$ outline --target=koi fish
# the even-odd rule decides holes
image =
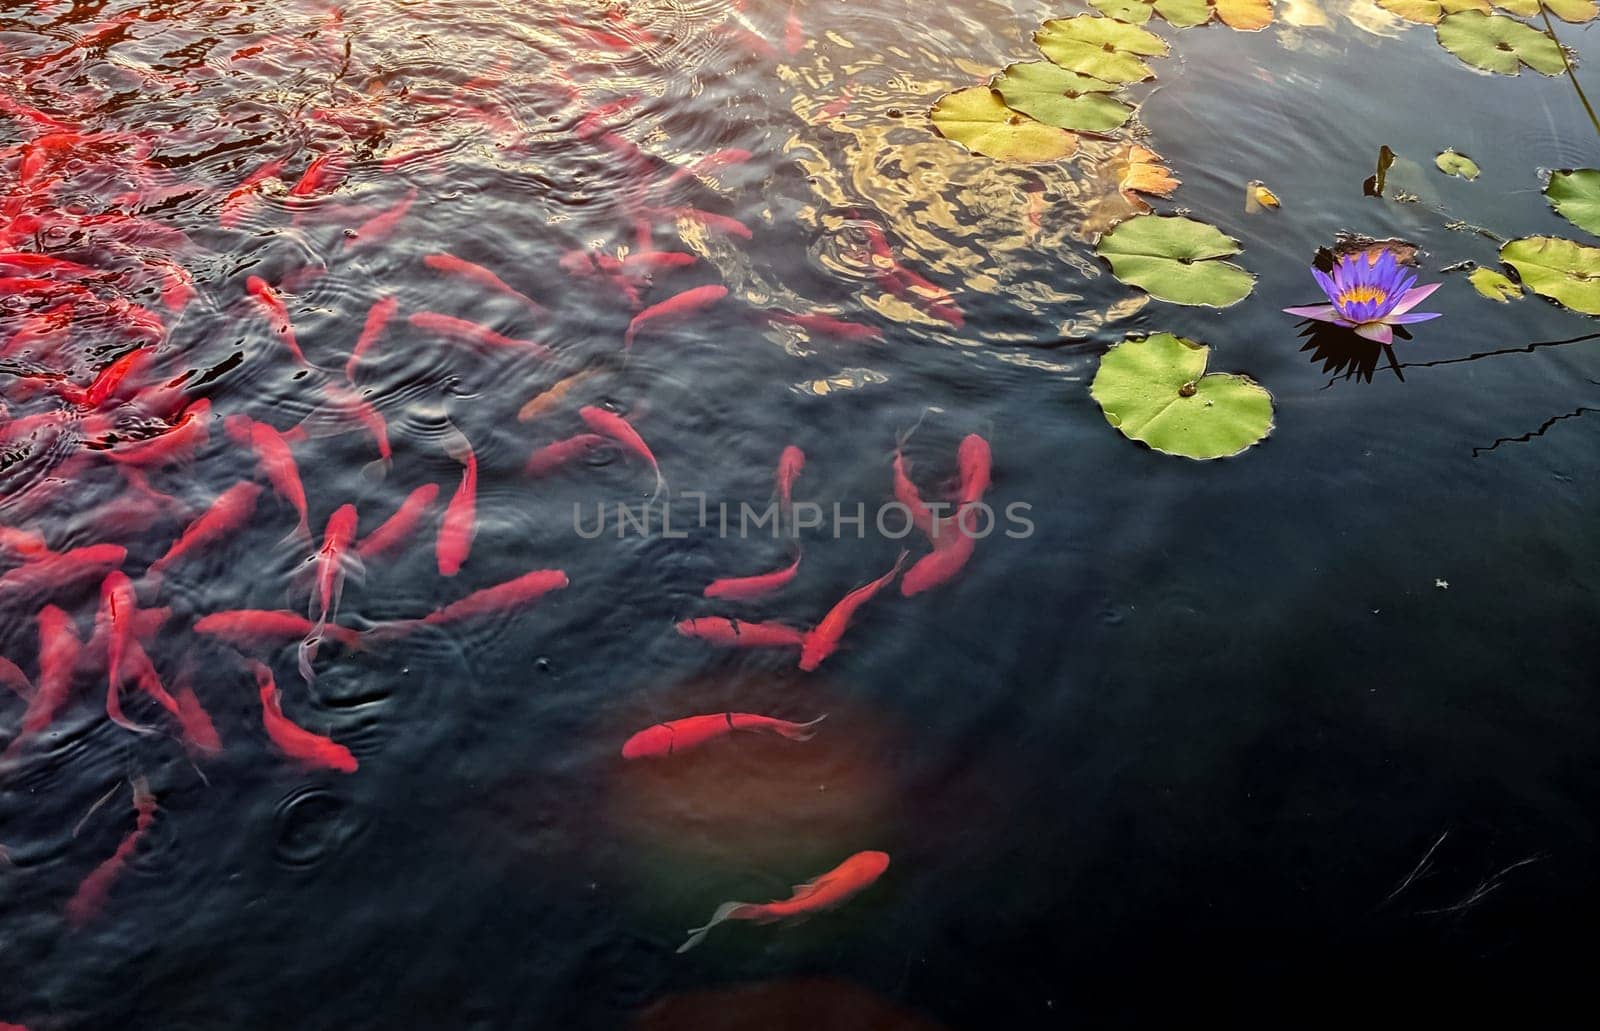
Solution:
[[[391,517],[370,533],[356,545],[356,555],[363,561],[388,553],[401,545],[413,535],[439,494],[438,484],[427,483],[411,492]]]
[[[524,464],[523,474],[531,478],[538,478],[548,475],[566,465],[581,459],[596,449],[608,443],[608,438],[594,433],[585,433],[551,443],[534,451]]]
[[[968,434],[961,442],[958,449],[958,464],[959,484],[957,498],[958,508],[978,503],[991,485],[992,461],[991,449],[987,441],[977,434]]]
[[[262,488],[253,482],[241,481],[218,495],[206,512],[194,520],[170,547],[166,553],[149,566],[147,575],[159,578],[171,565],[190,552],[235,533],[246,525],[254,511]]]
[[[632,318],[625,334],[625,348],[631,348],[638,333],[646,326],[655,323],[680,321],[709,307],[728,296],[727,288],[719,284],[712,284],[691,289],[646,308]]]
[[[677,219],[699,223],[707,230],[717,232],[747,240],[753,240],[753,232],[741,222],[730,217],[690,207],[677,207],[668,209],[668,213]]]
[[[195,752],[205,755],[215,755],[221,752],[222,745],[221,740],[210,717],[190,687],[184,686],[177,691],[175,698],[178,708],[177,717],[186,744]]]
[[[668,756],[693,749],[710,741],[737,731],[754,731],[774,733],[795,741],[808,741],[816,734],[815,727],[826,718],[826,714],[803,724],[756,714],[725,712],[717,714],[689,717],[656,724],[631,736],[623,745],[621,755],[626,759]]]
[[[768,320],[774,323],[799,327],[811,332],[849,341],[883,341],[883,332],[877,327],[841,319],[821,313],[791,313],[775,310],[769,310],[764,314]]]
[[[311,732],[290,721],[283,713],[276,686],[270,669],[258,661],[251,660],[251,664],[256,676],[263,713],[263,724],[269,739],[286,756],[313,768],[323,768],[345,773],[354,773],[358,768],[357,760],[349,750],[331,739]]]
[[[263,644],[279,645],[305,638],[312,628],[311,620],[295,612],[280,610],[232,610],[205,615],[193,624],[194,631],[245,649]],[[335,624],[324,627],[323,635],[348,648],[358,649],[362,646],[358,631]]]
[[[725,617],[699,617],[680,622],[674,627],[681,635],[723,646],[745,648],[780,647],[803,647],[804,633],[785,624],[773,622],[751,622]]]
[[[870,224],[866,229],[875,278],[889,292],[957,328],[964,327],[964,314],[948,291],[900,263],[883,232]]]
[[[476,533],[475,518],[477,477],[478,468],[475,454],[466,438],[460,435],[450,452],[463,466],[461,482],[447,506],[436,541],[436,558],[440,575],[455,576],[468,556]]]
[[[657,478],[653,497],[658,496],[665,488],[665,482],[655,456],[643,439],[623,417],[613,412],[594,406],[585,406],[579,410],[579,416],[591,430],[616,442],[624,448],[647,462]]]
[[[423,257],[424,264],[433,270],[462,278],[493,291],[501,293],[520,302],[535,316],[542,317],[549,315],[548,309],[501,279],[497,274],[482,266],[446,253],[436,253]]]
[[[133,619],[138,607],[132,582],[121,571],[113,571],[107,575],[102,584],[100,613],[98,620],[105,629],[108,690],[106,701],[106,710],[109,718],[119,726],[136,733],[149,733],[150,729],[134,723],[125,716],[121,706],[120,691],[123,683],[124,662],[138,645],[133,630]]]
[[[290,196],[300,198],[312,197],[334,191],[343,180],[348,170],[341,156],[335,153],[327,153],[314,158],[307,166],[300,179],[289,191]]]
[[[548,358],[552,356],[550,349],[541,343],[524,339],[511,338],[478,323],[430,311],[412,313],[407,320],[416,328],[464,343],[484,345],[490,347],[522,350],[540,358]]]
[[[252,275],[246,280],[246,291],[261,307],[273,331],[283,342],[299,364],[310,365],[296,339],[288,307],[274,288],[259,277]]]
[[[912,565],[901,582],[901,592],[904,597],[910,597],[942,585],[959,573],[975,550],[975,539],[957,518],[941,521],[941,527],[948,522],[949,528],[933,536],[933,551]]]
[[[39,733],[50,726],[56,714],[68,700],[81,649],[74,622],[67,613],[53,605],[46,605],[37,614],[39,641],[39,665],[38,684],[22,717],[18,736],[7,749],[6,757],[12,756],[27,736]]]
[[[0,548],[24,559],[37,559],[52,554],[44,537],[34,532],[10,527],[0,526]]]
[[[629,255],[620,260],[620,271],[638,277],[653,275],[658,272],[690,267],[698,263],[698,256],[682,252],[649,250]]]
[[[102,577],[110,570],[121,566],[126,559],[126,548],[111,544],[95,544],[54,553],[23,565],[0,576],[0,601],[11,604],[14,596],[26,598],[48,591],[61,591],[82,581]]]
[[[66,919],[73,927],[82,927],[102,910],[114,882],[153,823],[156,810],[156,800],[144,778],[139,776],[133,780],[133,804],[136,816],[135,828],[122,839],[114,853],[93,870],[80,884],[65,910]]]
[[[934,518],[933,513],[923,501],[917,488],[910,478],[908,465],[901,449],[897,447],[893,461],[894,493],[896,500],[909,511],[911,520],[914,526],[927,535],[932,535]]]
[[[258,466],[280,496],[289,502],[297,513],[298,522],[295,532],[302,539],[309,539],[309,529],[306,498],[295,460],[286,436],[267,424],[254,421],[243,415],[233,415],[224,420],[225,430],[234,440],[251,448],[257,456]]]
[[[348,503],[335,510],[326,524],[323,544],[314,557],[311,572],[313,584],[310,612],[316,615],[315,623],[301,643],[298,653],[298,664],[301,675],[309,683],[314,680],[313,664],[321,637],[332,616],[336,615],[346,577],[350,573],[361,574],[360,558],[351,551],[358,524],[358,516],[355,506]]]
[[[82,408],[91,409],[98,408],[117,393],[124,381],[140,367],[153,359],[156,350],[151,347],[140,347],[127,352],[99,372],[89,386],[80,392],[73,391],[64,393],[64,398],[77,404]]]
[[[517,414],[518,421],[525,422],[531,421],[545,414],[568,395],[574,387],[585,381],[598,375],[599,369],[586,368],[564,377],[525,403]]]
[[[0,275],[8,277],[49,277],[54,280],[75,280],[101,275],[100,270],[75,262],[46,255],[29,252],[5,251],[0,253]]]
[[[363,355],[381,336],[388,323],[398,310],[398,302],[393,296],[386,296],[374,303],[369,310],[362,330],[353,348],[344,370],[347,379],[353,382],[355,371]]]
[[[767,923],[812,913],[839,905],[877,881],[888,868],[891,858],[882,851],[863,851],[852,855],[832,870],[809,882],[795,886],[790,899],[760,904],[729,902],[718,907],[708,923],[689,932],[690,937],[676,952],[682,953],[701,943],[713,927],[730,920],[737,920]]]
[[[393,206],[368,219],[355,229],[353,235],[346,238],[344,247],[348,251],[382,242],[392,235],[416,201],[418,194],[417,188],[412,187],[407,196]]]
[[[791,582],[797,574],[801,557],[798,553],[790,565],[782,569],[763,574],[737,578],[717,579],[703,590],[703,597],[737,600],[750,600],[774,593]]]
[[[256,195],[264,183],[279,176],[285,164],[284,160],[272,160],[263,164],[250,174],[232,191],[224,198],[219,216],[219,224],[224,228],[234,228],[253,208]]]
[[[562,570],[535,570],[513,579],[475,592],[455,602],[434,611],[420,621],[429,625],[444,625],[468,618],[517,607],[536,601],[548,593],[568,587],[571,582]]]
[[[190,458],[197,446],[209,439],[209,418],[211,405],[208,399],[202,398],[191,403],[167,431],[156,436],[122,444],[103,452],[105,457],[122,465],[136,468],[165,464]]]
[[[908,555],[902,551],[892,569],[881,577],[851,591],[829,611],[822,621],[804,634],[799,669],[808,672],[813,671],[830,655],[835,651],[857,610],[897,577]]]
[[[22,669],[9,659],[0,656],[0,682],[20,698],[28,700],[34,696],[35,686]]]
[[[792,503],[792,494],[793,486],[803,469],[805,462],[804,452],[796,446],[790,445],[781,453],[776,474],[776,491],[781,505],[788,508]]]

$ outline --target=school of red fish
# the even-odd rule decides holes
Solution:
[[[471,355],[506,351],[559,368],[559,353],[515,330],[427,310],[404,311],[394,296],[368,296],[351,316],[348,344],[297,336],[297,296],[327,265],[272,280],[254,273],[220,297],[185,264],[200,246],[160,217],[170,198],[209,199],[220,231],[277,218],[334,224],[343,236],[325,262],[349,261],[399,234],[426,234],[432,179],[407,175],[419,149],[378,159],[391,196],[375,205],[330,204],[362,157],[332,146],[253,164],[242,155],[232,182],[189,182],[164,154],[161,133],[96,130],[101,95],[57,85],[84,61],[100,60],[142,23],[136,6],[43,51],[3,55],[16,74],[0,88],[0,472],[48,456],[48,472],[0,495],[0,609],[10,624],[0,679],[18,701],[0,710],[0,779],[45,754],[62,714],[103,692],[105,718],[133,736],[172,735],[201,764],[239,738],[255,738],[302,768],[354,775],[361,764],[347,746],[320,732],[310,696],[285,681],[311,682],[343,653],[400,640],[411,632],[523,609],[572,585],[561,569],[530,569],[461,595],[448,581],[469,567],[478,530],[478,460],[468,437],[451,426],[442,444],[460,478],[416,487],[394,511],[371,511],[325,491],[301,456],[328,421],[368,442],[376,475],[395,464],[387,424],[408,399],[381,395],[362,380],[399,321]],[[673,289],[672,277],[702,269],[696,254],[664,244],[663,233],[688,221],[713,234],[752,239],[748,226],[692,203],[701,180],[756,158],[746,150],[720,150],[679,164],[625,137],[613,121],[640,98],[593,99],[593,90],[559,77],[548,86],[571,121],[571,139],[627,171],[628,254],[573,250],[559,264],[574,283],[632,312],[617,348],[620,360],[662,330],[734,301],[720,282]],[[899,448],[883,475],[927,545],[846,594],[810,627],[715,613],[716,603],[760,603],[802,575],[801,547],[783,568],[734,574],[704,586],[710,610],[678,622],[677,633],[717,647],[789,649],[808,673],[836,654],[858,612],[896,582],[906,598],[951,582],[973,557],[977,539],[966,520],[991,487],[990,444],[969,434],[953,457],[956,485],[939,507],[928,504]],[[206,370],[189,369],[170,329],[199,299],[257,328],[242,361],[292,366],[314,416],[282,424],[213,406]],[[654,498],[666,489],[661,461],[642,430],[621,412],[575,399],[593,367],[562,374],[517,413],[524,425],[568,421],[579,432],[532,444],[523,476],[578,475],[584,456],[609,448],[649,469]],[[252,526],[278,523],[303,560],[278,609],[222,608],[178,626],[168,592]],[[374,562],[422,546],[434,551],[443,601],[431,611],[372,624],[341,609],[344,587]],[[741,731],[804,741],[824,728],[753,713],[727,712],[674,718],[639,731],[620,746],[623,759],[663,761]],[[839,904],[880,878],[890,857],[861,850],[780,902],[723,904],[683,949],[724,921],[775,921]],[[131,828],[111,855],[82,858],[86,873],[62,910],[73,927],[95,920],[161,809],[145,780],[132,778]],[[866,257],[880,287],[955,328],[965,319],[951,294],[901,262],[885,233],[869,230]],[[517,266],[487,267],[439,250],[421,261],[443,290],[484,292],[513,302],[528,324],[547,315],[546,303],[516,286]],[[85,482],[120,484],[92,539],[56,539],[45,514]],[[829,314],[752,308],[751,316],[849,343],[882,340],[882,329]],[[156,662],[153,645],[188,633],[228,647],[234,673]],[[604,50],[621,51],[649,42],[649,31],[612,12],[596,23],[561,16],[562,28]],[[348,49],[328,48],[343,15],[330,5],[323,35],[267,37],[233,53],[234,66],[275,47],[322,48],[325,59],[349,61]],[[805,46],[805,30],[792,10],[773,40],[737,17],[726,30],[763,57]],[[463,91],[419,100],[502,135],[516,126]],[[236,481],[198,505],[182,495],[195,463],[232,460]],[[259,726],[217,726],[209,709],[253,678]],[[774,487],[781,511],[792,511],[806,458],[792,445],[778,455]],[[146,91],[182,92],[193,78],[130,61],[120,65]],[[327,126],[360,128],[377,110],[317,109],[304,115]]]

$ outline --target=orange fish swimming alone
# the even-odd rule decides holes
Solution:
[[[346,773],[355,773],[358,767],[357,760],[349,750],[331,739],[311,732],[290,721],[283,713],[271,670],[260,662],[252,661],[251,665],[256,675],[263,712],[264,727],[269,739],[285,755],[313,768],[324,768]]]
[[[718,907],[707,925],[691,930],[689,939],[676,951],[682,953],[701,943],[712,928],[722,923],[733,920],[768,923],[821,911],[841,904],[878,880],[889,866],[890,857],[882,851],[863,851],[852,855],[832,870],[809,882],[795,886],[789,899],[761,904],[738,902],[727,902]]]
[[[792,581],[797,573],[802,555],[797,553],[792,563],[788,566],[775,571],[746,577],[718,579],[704,589],[703,596],[707,598],[721,598],[739,600],[748,600],[765,596],[782,588]]]
[[[754,731],[774,733],[796,741],[805,741],[814,736],[816,726],[826,719],[825,715],[803,724],[756,714],[725,712],[716,714],[689,717],[656,724],[631,736],[624,744],[621,751],[622,757],[628,759],[669,756],[692,749],[717,738],[739,731]]]
[[[772,622],[751,622],[725,617],[700,617],[682,621],[674,626],[679,634],[722,646],[744,648],[777,647],[801,647],[805,638],[802,631],[782,623]]]
[[[133,781],[133,801],[136,817],[135,828],[125,836],[113,854],[104,861],[83,880],[66,908],[66,917],[72,926],[80,928],[100,912],[113,884],[153,822],[156,811],[156,801],[143,777],[138,777]]]

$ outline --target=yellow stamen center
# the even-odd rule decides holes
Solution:
[[[1376,302],[1381,305],[1387,298],[1386,292],[1376,286],[1364,285],[1358,285],[1346,289],[1340,292],[1338,300],[1340,305],[1347,305],[1364,302]]]

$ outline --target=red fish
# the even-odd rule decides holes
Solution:
[[[884,337],[882,331],[876,327],[841,319],[821,313],[790,313],[769,309],[765,314],[771,322],[799,327],[818,334],[851,341],[882,341]]]
[[[414,535],[439,493],[438,484],[429,483],[415,489],[402,503],[393,515],[359,542],[356,547],[356,555],[364,561],[390,552],[402,545]]]
[[[829,611],[822,621],[805,633],[799,667],[802,671],[811,672],[836,650],[857,610],[872,598],[898,575],[906,559],[906,554],[903,550],[892,569],[881,577],[851,591]]]
[[[176,692],[176,701],[178,708],[177,717],[184,736],[185,743],[195,752],[205,755],[216,755],[222,750],[221,740],[210,717],[191,688],[185,686]]]
[[[504,294],[519,301],[533,314],[541,317],[549,314],[545,307],[505,282],[491,270],[447,253],[437,253],[425,256],[423,260],[425,265],[433,270],[462,278],[493,291]]]
[[[311,620],[297,613],[280,610],[234,610],[209,614],[196,621],[192,627],[195,631],[239,647],[252,647],[265,644],[279,645],[304,638],[312,628]],[[349,628],[331,624],[324,629],[323,635],[346,647],[355,649],[361,646],[360,633]]]
[[[690,267],[697,263],[698,259],[696,255],[682,252],[652,250],[628,255],[621,260],[621,270],[626,273],[637,276],[651,275],[657,272]]]
[[[897,447],[893,461],[894,493],[897,501],[909,511],[911,520],[914,526],[925,534],[932,535],[934,518],[933,513],[922,499],[916,486],[910,478],[908,465],[901,450]]]
[[[798,446],[790,445],[781,453],[776,474],[776,490],[780,503],[784,507],[789,507],[792,503],[792,494],[793,486],[803,469],[805,462],[804,452]]]
[[[388,323],[398,310],[398,301],[393,297],[384,297],[373,304],[369,310],[362,330],[354,346],[345,367],[345,376],[353,382],[355,370],[364,354],[381,336]]]
[[[623,745],[621,755],[627,759],[668,756],[693,749],[711,740],[739,731],[755,731],[775,733],[794,741],[808,741],[815,735],[815,727],[825,719],[826,715],[805,723],[798,723],[756,714],[727,712],[718,714],[689,717],[656,724],[631,736]]]
[[[412,187],[407,196],[390,208],[383,211],[364,222],[354,231],[354,235],[346,238],[345,249],[350,250],[383,242],[396,230],[415,202],[418,195],[418,188]]]
[[[934,550],[911,565],[901,583],[902,596],[909,597],[942,585],[959,573],[975,550],[975,537],[955,518],[940,521],[938,534],[933,537]]]
[[[0,526],[0,548],[24,559],[42,558],[52,553],[44,537],[34,532],[10,527]]]
[[[256,422],[243,415],[233,415],[224,420],[225,430],[236,441],[250,447],[257,456],[259,467],[278,493],[293,506],[298,516],[296,535],[303,539],[309,539],[309,530],[306,495],[293,454],[286,436],[264,423]]]
[[[132,857],[140,842],[153,823],[156,810],[156,801],[143,777],[133,780],[133,803],[136,816],[135,828],[124,837],[113,854],[105,860],[83,880],[65,910],[67,920],[73,927],[82,927],[101,911],[113,884],[123,868]]]
[[[957,328],[964,327],[964,314],[949,292],[898,261],[886,237],[875,226],[867,226],[867,231],[874,272],[879,283],[891,293]]]
[[[170,312],[179,313],[192,301],[196,293],[195,281],[191,272],[174,261],[159,259],[147,262],[156,269],[162,283],[160,296],[162,303]]]
[[[798,553],[792,564],[782,569],[763,574],[738,578],[718,579],[704,589],[703,596],[707,598],[721,598],[737,600],[747,600],[762,597],[777,591],[791,582],[797,573],[801,557]]]
[[[551,443],[533,451],[523,466],[523,474],[535,478],[545,476],[566,465],[583,458],[597,448],[606,445],[608,438],[596,433],[585,433]]]
[[[58,712],[69,698],[82,646],[71,617],[62,610],[52,605],[45,605],[37,615],[39,642],[39,662],[38,685],[21,720],[19,735],[7,749],[6,756],[12,755],[26,736],[39,733],[49,727]]]
[[[667,211],[676,218],[699,223],[707,229],[746,240],[753,240],[753,232],[741,222],[730,217],[690,207],[676,207]]]
[[[98,408],[117,393],[129,376],[152,360],[156,352],[153,347],[140,347],[126,353],[100,371],[91,384],[80,393],[76,392],[62,396],[86,409]]]
[[[962,440],[958,450],[959,485],[957,500],[958,507],[979,503],[991,484],[992,466],[992,456],[990,447],[986,440],[976,434],[970,434]]]
[[[254,205],[255,198],[261,185],[279,175],[283,169],[285,162],[281,160],[273,160],[265,163],[245,178],[237,188],[230,192],[224,200],[219,217],[219,224],[224,228],[232,228],[245,218]]]
[[[323,544],[314,557],[311,571],[313,584],[310,611],[316,617],[315,622],[299,648],[298,663],[302,677],[309,683],[314,679],[312,666],[321,637],[332,616],[336,615],[346,576],[361,569],[359,557],[351,551],[358,524],[358,515],[355,506],[347,503],[336,510],[326,524]]]
[[[99,620],[106,632],[106,656],[108,685],[106,708],[109,718],[123,728],[138,733],[149,733],[148,729],[132,722],[124,715],[119,696],[124,679],[124,661],[132,658],[132,652],[138,647],[133,621],[138,607],[133,585],[123,573],[114,570],[103,580],[101,594],[102,604]],[[142,665],[132,661],[129,665]]]
[[[0,255],[0,276],[15,277],[49,277],[55,280],[74,280],[101,275],[100,270],[75,262],[46,255],[29,252],[3,251]]]
[[[785,24],[785,49],[790,56],[797,55],[803,48],[806,41],[804,28],[794,7],[791,4]]]
[[[21,668],[9,659],[0,656],[0,682],[19,697],[25,700],[30,699],[34,696],[35,690],[34,685]]]
[[[707,925],[689,931],[690,937],[677,951],[682,953],[701,943],[713,927],[730,920],[737,920],[766,923],[809,914],[839,905],[877,881],[888,868],[891,858],[882,851],[863,851],[852,855],[832,870],[809,882],[795,886],[790,899],[760,904],[729,902],[718,907]]]
[[[429,311],[410,314],[408,321],[416,328],[462,342],[497,348],[506,348],[524,350],[539,358],[549,358],[552,354],[549,348],[539,342],[508,337],[478,323]]]
[[[301,198],[311,197],[334,191],[343,180],[348,169],[341,155],[334,153],[319,155],[309,163],[298,182],[289,191],[290,196]]]
[[[476,455],[465,437],[459,437],[452,447],[452,454],[463,466],[461,482],[447,506],[440,528],[436,544],[437,565],[441,575],[454,576],[468,557],[476,530],[475,520],[477,476],[478,469]]]
[[[296,338],[287,306],[274,288],[259,277],[252,275],[246,280],[246,292],[259,303],[273,330],[288,348],[298,363],[305,365],[309,364]]]
[[[106,458],[123,465],[138,468],[165,464],[190,458],[197,447],[209,439],[210,401],[203,398],[191,403],[167,431],[156,436],[118,445],[102,453]]]
[[[185,555],[220,539],[233,535],[247,524],[255,509],[261,490],[257,484],[247,481],[241,481],[219,494],[207,511],[193,521],[162,557],[150,565],[148,574],[159,578],[166,569]]]
[[[642,438],[624,418],[616,413],[594,406],[585,406],[579,410],[579,416],[591,430],[616,442],[627,450],[646,461],[656,476],[655,492],[652,497],[659,495],[665,487],[665,482],[656,459],[651,450]]]
[[[10,604],[15,596],[19,600],[47,592],[61,591],[84,580],[101,578],[111,569],[121,566],[126,558],[126,549],[119,545],[97,544],[54,553],[14,569],[0,577],[0,601]]]
[[[778,647],[802,647],[804,639],[803,632],[784,624],[773,622],[749,622],[726,617],[700,617],[680,622],[674,627],[680,634],[723,646],[745,648]]]
[[[718,284],[712,284],[690,289],[649,307],[635,315],[628,326],[625,336],[625,347],[630,348],[639,332],[649,324],[681,321],[711,306],[729,295],[727,288]]]
[[[559,570],[535,570],[503,583],[477,591],[424,617],[421,622],[431,625],[442,625],[468,618],[517,607],[533,602],[550,592],[567,588],[570,582],[565,573]]]
[[[282,711],[277,689],[270,668],[257,661],[252,661],[251,665],[256,675],[263,712],[263,724],[269,739],[283,754],[312,768],[323,768],[345,773],[354,773],[358,768],[357,760],[349,750],[331,739],[311,732],[290,721]]]

